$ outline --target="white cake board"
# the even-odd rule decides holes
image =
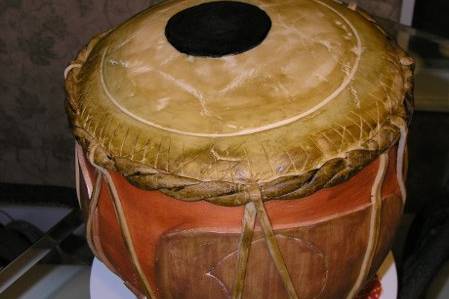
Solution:
[[[123,284],[122,280],[108,269],[105,265],[95,258],[92,265],[90,281],[90,289],[91,299],[102,299],[106,298],[111,299],[136,299],[133,293]],[[382,292],[381,299],[397,299],[397,271],[392,253],[391,251],[378,271],[378,275],[382,285]]]

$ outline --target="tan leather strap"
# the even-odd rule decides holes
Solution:
[[[246,191],[246,196],[249,201],[245,206],[245,210],[242,222],[242,232],[239,247],[239,253],[236,278],[233,290],[233,299],[238,299],[242,298],[244,289],[246,270],[249,252],[251,247],[254,228],[256,218],[258,217],[270,255],[281,278],[290,299],[297,299],[298,297],[284,260],[275,235],[273,231],[271,223],[265,209],[259,186],[255,184],[249,187]]]
[[[371,190],[371,211],[369,231],[368,230],[369,237],[367,246],[358,277],[352,288],[346,298],[351,299],[355,296],[365,280],[366,279],[371,267],[373,258],[375,253],[379,237],[381,220],[382,200],[382,187],[388,166],[388,152],[381,154],[379,161],[378,171]]]
[[[107,170],[95,164],[94,160],[95,144],[91,144],[88,152],[89,154],[88,159],[95,168],[97,172],[96,182],[93,190],[89,206],[89,214],[86,228],[87,232],[86,234],[89,246],[97,257],[112,271],[117,273],[106,257],[102,249],[100,240],[95,237],[94,229],[99,225],[95,226],[96,214],[99,196],[103,180],[106,182],[109,191],[117,221],[127,250],[129,255],[132,266],[139,279],[144,291],[145,295],[140,297],[145,298],[156,299],[156,296],[148,280],[143,271],[134,247],[134,243],[130,232],[123,207],[118,193],[112,178]],[[125,281],[125,285],[129,286],[130,284]]]
[[[243,294],[244,288],[246,271],[249,253],[252,241],[253,233],[255,224],[256,216],[256,208],[253,202],[248,202],[245,206],[244,214],[242,224],[242,231],[240,240],[239,245],[239,253],[237,267],[237,272],[233,290],[232,295],[232,299],[241,299]]]

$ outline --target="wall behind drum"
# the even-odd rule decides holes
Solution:
[[[74,186],[73,149],[74,142],[69,131],[64,111],[64,82],[63,73],[67,64],[90,37],[116,25],[157,1],[152,0],[64,1],[49,0],[44,5],[39,1],[1,1],[0,6],[1,15],[0,24],[2,31],[0,38],[0,62],[2,69],[0,76],[0,182],[68,186]]]
[[[161,0],[144,0],[74,1],[62,1],[50,0],[44,5],[31,1],[2,1],[0,7],[2,14],[0,21],[2,32],[0,39],[0,61],[3,67],[0,77],[0,182],[70,186],[74,186],[73,167],[73,140],[68,129],[64,110],[63,69],[90,37],[116,25],[148,6]],[[389,19],[398,20],[401,0],[385,0],[381,1],[359,0],[359,5],[370,12]]]

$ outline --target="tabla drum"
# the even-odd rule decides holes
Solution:
[[[76,141],[78,189],[81,206],[86,215],[87,239],[95,255],[139,297],[156,299],[261,298],[277,299],[294,298],[352,298],[374,274],[388,252],[402,213],[406,195],[404,184],[407,128],[412,108],[412,59],[392,42],[371,18],[354,6],[326,0],[269,1],[255,0],[238,2],[189,0],[163,2],[140,13],[112,30],[94,37],[66,70],[67,110]]]

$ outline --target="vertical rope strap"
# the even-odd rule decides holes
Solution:
[[[91,243],[91,248],[95,248],[93,250],[94,253],[112,272],[117,273],[117,271],[109,260],[104,252],[98,232],[99,227],[97,209],[99,202],[99,197],[101,190],[101,184],[103,180],[102,174],[97,171],[97,177],[95,187],[92,192],[92,198],[89,205],[88,219],[86,225],[86,237]]]
[[[74,152],[75,160],[75,185],[77,198],[79,206],[82,210],[83,207],[81,202],[80,183],[80,169],[78,153],[77,144],[76,144]]]
[[[346,298],[351,299],[354,297],[362,285],[371,267],[378,241],[381,222],[382,194],[382,187],[387,169],[388,165],[388,152],[382,154],[380,157],[378,171],[371,189],[371,211],[368,242],[366,250],[359,274],[352,288]]]
[[[406,122],[402,118],[396,117],[392,118],[392,122],[395,126],[399,128],[400,132],[400,137],[398,145],[397,154],[397,158],[396,171],[397,179],[400,189],[403,203],[405,206],[406,198],[406,194],[407,196],[406,189],[404,179],[404,157],[406,149],[406,144],[408,132],[408,128]]]
[[[100,240],[94,236],[94,231],[98,225],[94,226],[96,218],[96,212],[103,179],[105,179],[108,187],[108,190],[113,200],[112,202],[114,210],[125,245],[131,260],[131,263],[140,280],[145,292],[145,296],[138,295],[139,299],[144,299],[148,298],[153,299],[157,299],[142,270],[136,254],[122,205],[113,181],[109,173],[101,167],[95,164],[94,160],[95,144],[92,144],[88,151],[88,159],[97,171],[96,181],[92,193],[89,205],[89,211],[86,226],[86,238],[90,247],[96,256],[113,272],[117,273],[112,265],[106,257],[103,251]],[[129,283],[125,282],[129,289],[133,289]]]
[[[239,253],[237,267],[237,272],[233,290],[232,295],[232,299],[241,299],[243,294],[244,288],[246,271],[250,248],[251,246],[252,240],[256,217],[256,209],[254,203],[251,201],[245,205],[244,215],[242,223],[242,231],[240,240],[239,245]]]
[[[126,219],[125,213],[122,205],[117,191],[110,175],[106,170],[99,168],[106,180],[108,187],[113,199],[113,204],[116,215],[123,238],[127,249],[129,254],[135,271],[138,275],[140,281],[145,290],[145,294],[148,298],[152,299],[156,299],[155,294],[150,285],[143,271],[136,253],[133,242]]]
[[[272,228],[269,218],[265,210],[261,193],[257,185],[252,185],[247,191],[247,195],[250,200],[245,206],[245,210],[242,222],[242,232],[239,247],[239,254],[237,266],[237,273],[233,291],[232,299],[240,299],[243,295],[246,271],[248,261],[249,253],[251,246],[255,222],[257,217],[262,228],[269,252],[277,270],[281,277],[282,281],[290,299],[298,299],[297,295],[292,282]]]
[[[89,204],[89,208],[87,220],[86,225],[86,239],[89,246],[96,256],[98,252],[96,244],[95,244],[92,232],[93,222],[94,215],[95,215],[99,197],[101,186],[102,177],[100,173],[98,173],[96,179],[91,198]]]
[[[270,221],[266,212],[260,195],[258,199],[254,200],[260,225],[261,225],[264,235],[270,254],[277,269],[281,277],[282,281],[290,299],[298,299],[298,297],[282,255],[272,228]]]
[[[102,176],[98,169],[96,172],[96,179],[94,185],[88,178],[86,173],[83,174],[89,198],[87,205],[81,201],[80,183],[81,183],[80,177],[81,175],[80,170],[81,166],[80,159],[84,161],[84,157],[78,144],[76,144],[75,151],[75,161],[76,177],[77,193],[79,204],[82,209],[87,209],[86,232],[86,240],[91,250],[109,269],[115,273],[117,273],[105,254],[97,233],[98,229],[98,224],[97,209],[101,190]],[[85,162],[81,163],[85,166]]]

